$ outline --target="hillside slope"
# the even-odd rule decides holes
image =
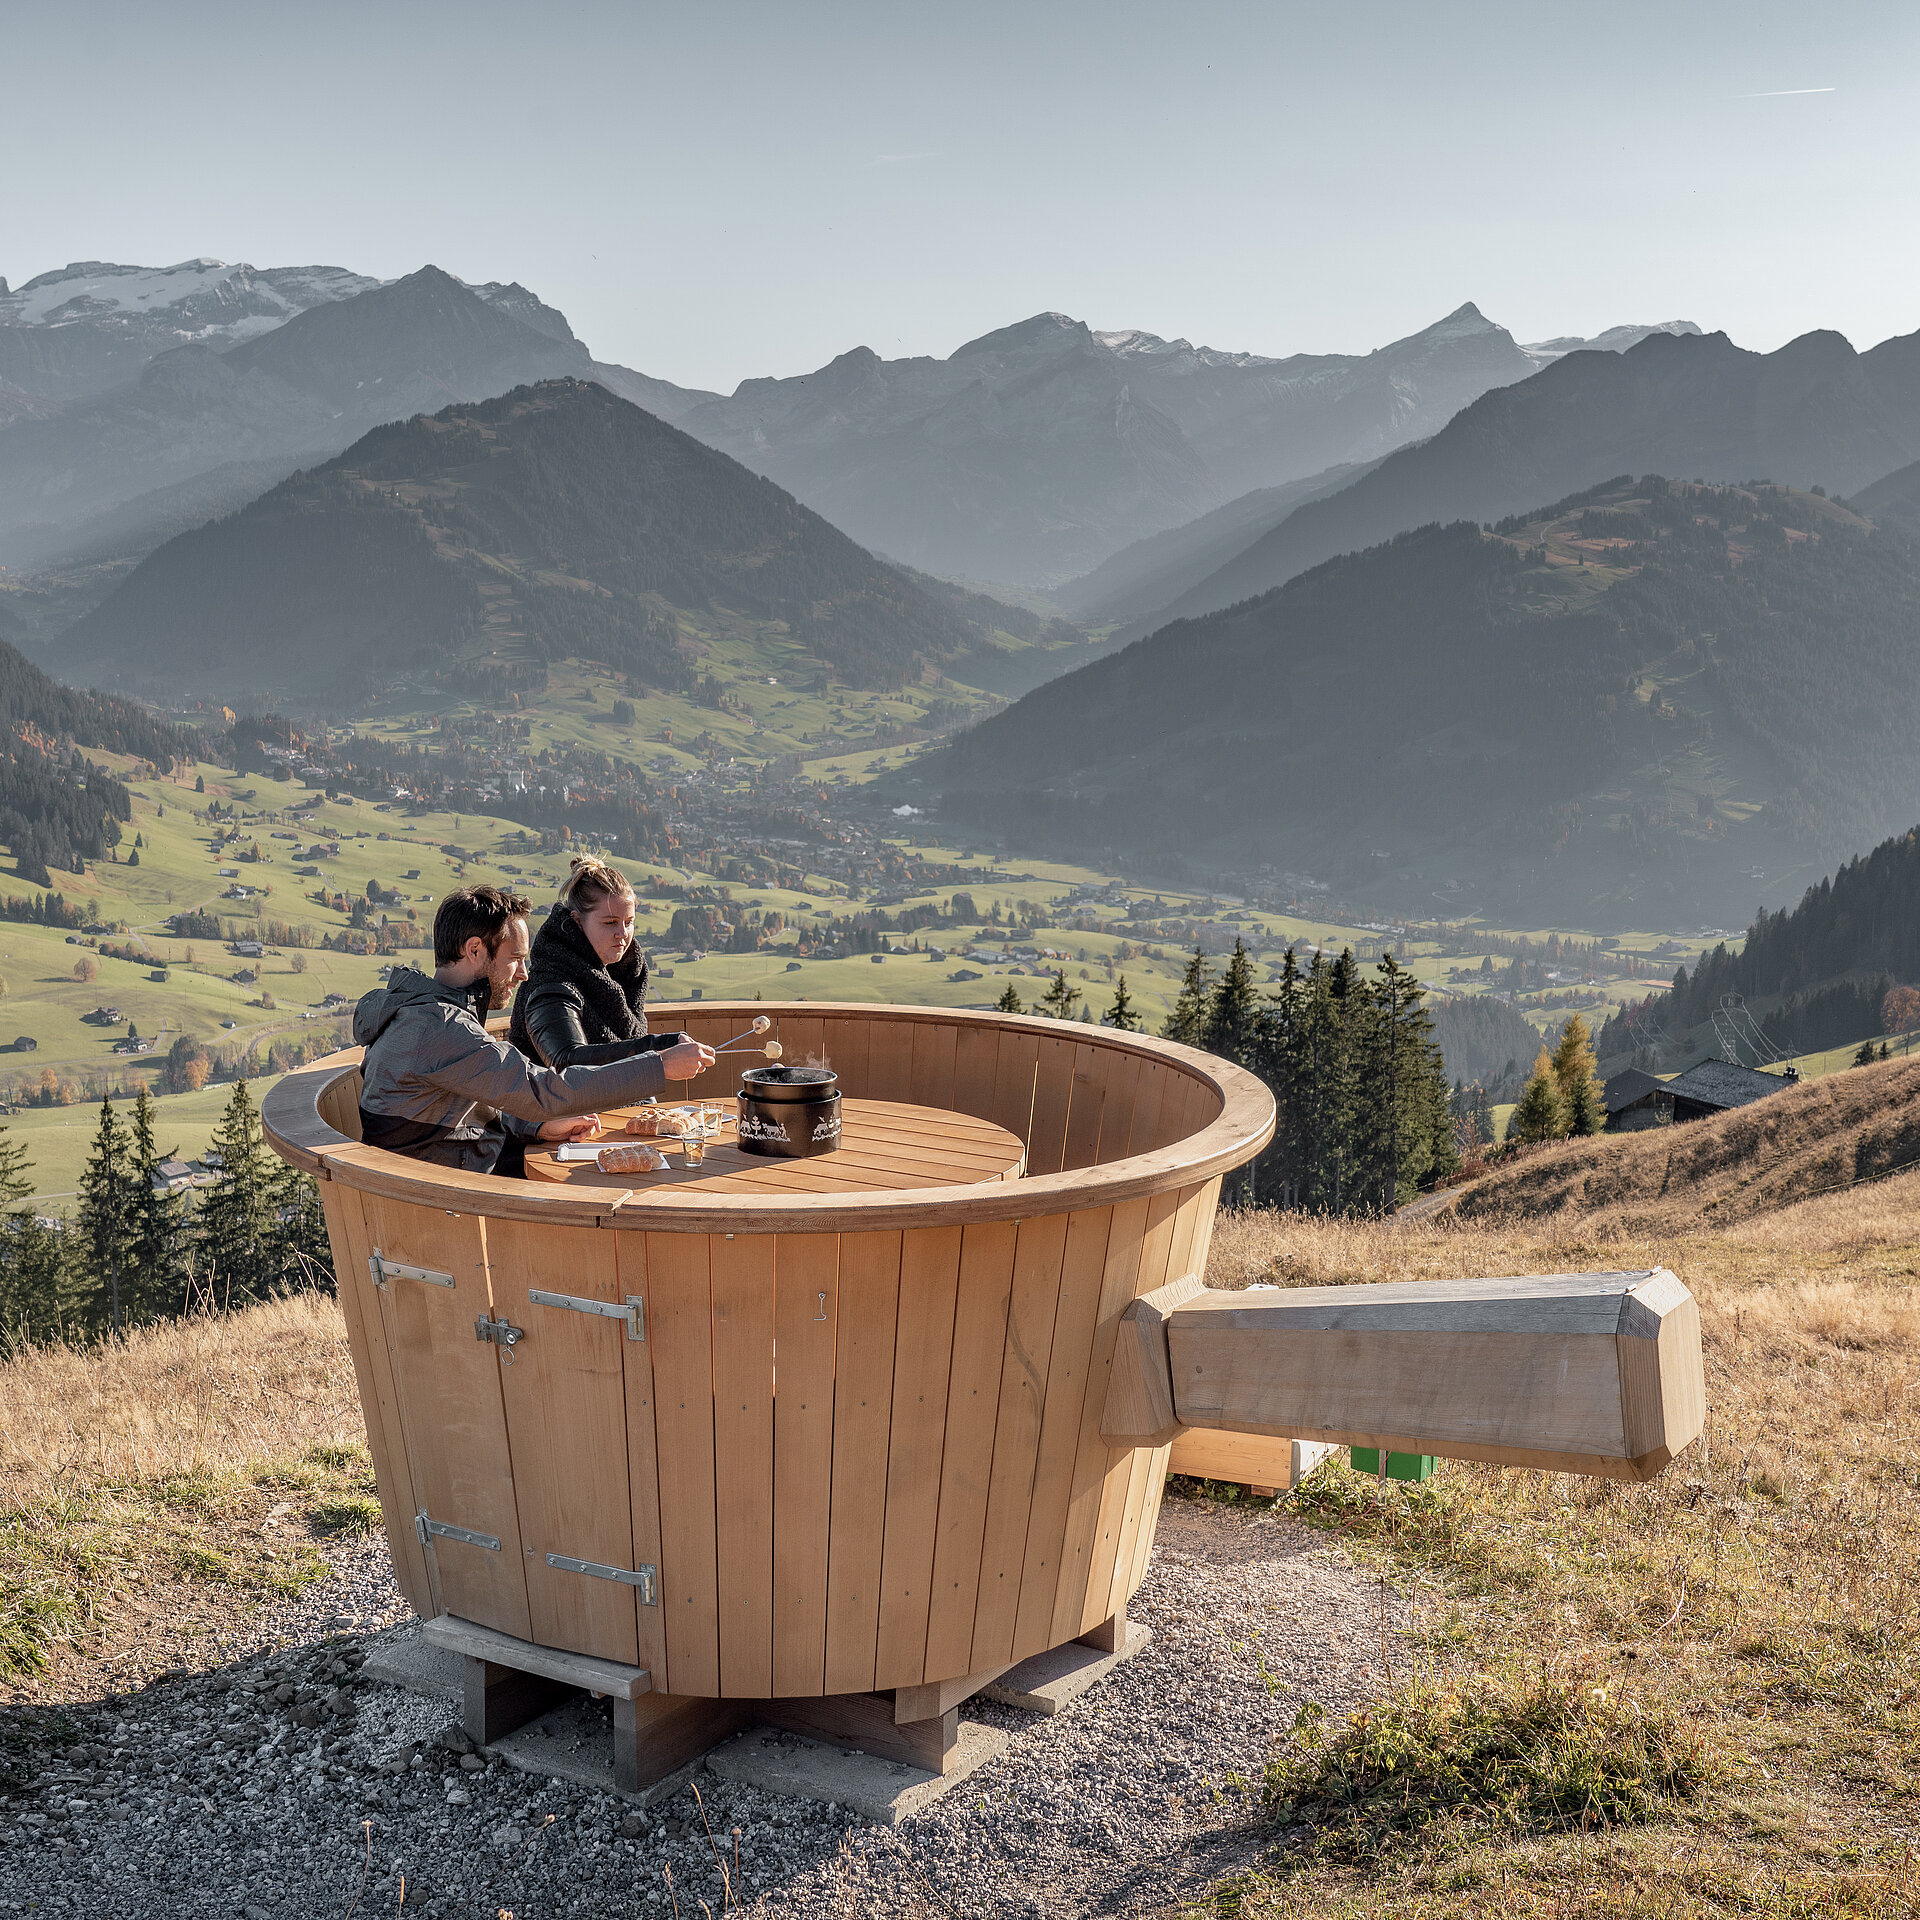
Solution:
[[[1448,1210],[1464,1221],[1491,1224],[1534,1224],[1594,1237],[1726,1228],[1920,1164],[1920,1060],[1898,1060],[1824,1076],[1713,1119],[1619,1136],[1594,1136],[1538,1154],[1465,1187]]]
[[[957,655],[974,637],[959,619],[771,484],[593,384],[562,379],[375,430],[333,462],[291,478],[240,512],[167,542],[62,640],[63,665],[75,673],[199,690],[344,697],[404,678],[490,691],[543,683],[545,662],[571,654],[599,659],[652,685],[678,686],[691,680],[673,625],[673,609],[721,608],[751,620],[781,622],[822,660],[867,685],[895,684],[923,659]]]
[[[1339,553],[1359,550],[1434,519],[1493,521],[1628,471],[1733,482],[1757,478],[1849,494],[1920,456],[1920,333],[1893,339],[1862,354],[1833,332],[1815,332],[1764,355],[1737,348],[1725,335],[1650,335],[1626,353],[1573,352],[1528,379],[1480,397],[1422,445],[1402,449],[1343,492],[1305,504],[1261,539],[1155,614],[1149,624],[1223,608],[1264,592]]]
[[[1671,1044],[1711,1020],[1725,995],[1741,995],[1775,1045],[1802,1052],[1852,1042],[1879,1033],[1881,999],[1892,984],[1920,980],[1920,828],[1891,837],[1809,888],[1795,907],[1756,915],[1737,951],[1720,944],[1677,972],[1673,986],[1608,1019],[1597,1044],[1603,1060],[1624,1059],[1660,1034]]]
[[[1920,569],[1908,547],[1830,501],[1786,491],[1700,488],[1621,480],[1486,534],[1470,524],[1426,528],[1323,566],[1252,603],[1182,623],[1042,688],[882,784],[890,803],[912,802],[960,831],[986,829],[1080,857],[1128,856],[1156,872],[1302,870],[1349,890],[1429,884],[1451,914],[1527,905],[1599,924],[1647,925],[1645,912],[1750,913],[1756,884],[1797,892],[1832,856],[1920,816],[1920,775],[1909,746],[1920,719]]]

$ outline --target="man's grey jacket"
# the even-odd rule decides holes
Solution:
[[[484,1030],[491,989],[484,978],[469,990],[454,990],[411,967],[395,967],[387,985],[360,999],[353,1020],[354,1039],[365,1048],[360,1108],[364,1142],[463,1171],[494,1172],[511,1135],[524,1143],[546,1122],[643,1100],[662,1092],[667,1082],[658,1052],[646,1052],[629,1059],[556,1071],[531,1063],[512,1046]]]

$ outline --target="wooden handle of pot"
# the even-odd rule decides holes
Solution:
[[[1187,1428],[1236,1431],[1623,1479],[1649,1479],[1699,1434],[1705,1413],[1698,1305],[1672,1272],[1660,1270],[1235,1292],[1211,1291],[1189,1276],[1131,1303],[1119,1329],[1101,1429],[1111,1445],[1161,1446]]]

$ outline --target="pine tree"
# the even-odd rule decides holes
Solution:
[[[1262,1010],[1249,956],[1242,940],[1237,937],[1229,963],[1210,999],[1201,1026],[1200,1046],[1236,1064],[1247,1065],[1255,1050]]]
[[[1212,981],[1211,963],[1203,948],[1197,946],[1183,976],[1181,990],[1171,1013],[1161,1029],[1161,1036],[1191,1046],[1200,1046],[1211,995]]]
[[[1571,1014],[1552,1056],[1553,1071],[1559,1084],[1569,1134],[1580,1136],[1600,1133],[1605,1123],[1604,1089],[1598,1077],[1597,1064],[1588,1028],[1580,1013]]]
[[[137,1180],[130,1134],[109,1099],[103,1099],[90,1155],[79,1180],[77,1232],[89,1263],[89,1275],[96,1297],[91,1318],[118,1334],[126,1326],[132,1271],[132,1242]]]
[[[1117,978],[1114,999],[1104,1022],[1111,1029],[1129,1032],[1142,1032],[1143,1023],[1130,995],[1124,973]]]
[[[67,1276],[63,1236],[39,1224],[28,1205],[35,1188],[24,1146],[0,1125],[0,1231],[0,1358],[28,1345],[49,1343],[61,1338],[67,1317]]]
[[[218,1180],[204,1192],[196,1225],[199,1256],[209,1285],[220,1289],[221,1297],[264,1295],[273,1280],[273,1219],[270,1206],[271,1174],[255,1108],[245,1081],[240,1080],[225,1110],[212,1145],[221,1162]]]
[[[1527,1083],[1509,1121],[1507,1137],[1521,1142],[1536,1143],[1564,1137],[1567,1127],[1564,1097],[1549,1054],[1543,1046],[1540,1050]]]
[[[1010,980],[1003,993],[995,1004],[996,1010],[1011,1014],[1024,1014],[1026,1008],[1013,984]]]
[[[1046,992],[1038,1001],[1038,1010],[1055,1019],[1066,1020],[1073,1018],[1074,1007],[1081,997],[1080,991],[1069,984],[1062,968],[1055,975]]]
[[[160,1317],[180,1313],[185,1307],[182,1250],[185,1228],[185,1195],[169,1191],[155,1179],[155,1170],[164,1156],[158,1148],[156,1128],[157,1108],[144,1085],[137,1096],[130,1128],[137,1188],[134,1197],[130,1239],[131,1270],[134,1294],[143,1317]]]

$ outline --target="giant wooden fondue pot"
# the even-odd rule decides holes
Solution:
[[[539,1705],[528,1674],[613,1694],[621,1784],[644,1782],[751,1714],[942,1767],[959,1698],[1012,1662],[1079,1637],[1117,1639],[1152,1550],[1169,1442],[1186,1427],[1305,1437],[1637,1478],[1657,1470],[1701,1425],[1698,1322],[1691,1298],[1665,1273],[1214,1295],[1200,1287],[1221,1180],[1271,1137],[1272,1097],[1245,1071],[1171,1043],[1079,1025],[934,1008],[707,1003],[670,1009],[694,1037],[714,1043],[766,1012],[790,1060],[828,1061],[848,1102],[847,1149],[767,1179],[817,1180],[862,1165],[856,1126],[884,1129],[884,1103],[976,1116],[1026,1143],[1024,1178],[954,1171],[926,1152],[924,1184],[879,1191],[702,1191],[694,1173],[650,1194],[646,1175],[580,1187],[458,1174],[359,1143],[357,1050],[284,1077],[264,1104],[275,1151],[318,1176],[396,1573],[430,1633],[471,1656],[470,1722],[486,1737]],[[687,1094],[727,1102],[750,1055],[719,1061]]]

